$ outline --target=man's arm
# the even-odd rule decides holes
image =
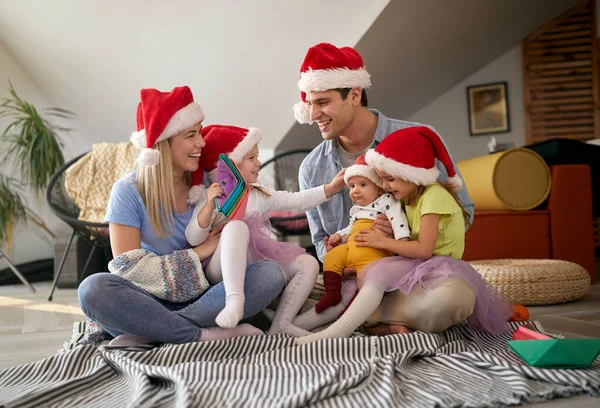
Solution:
[[[469,226],[466,226],[467,229],[472,224],[474,216],[474,205],[469,195],[463,178],[459,171],[453,158],[450,150],[448,146],[442,137],[432,126],[427,126],[432,130],[439,135],[440,138],[446,149],[454,167],[456,174],[461,178],[463,186],[456,192],[461,204],[465,211],[469,214],[470,218],[469,222]],[[436,167],[440,170],[440,174],[439,179],[444,182],[448,177],[448,175],[445,167],[440,161],[436,159]]]
[[[327,251],[325,246],[324,239],[327,235],[324,229],[319,216],[317,207],[306,212],[307,217],[311,234],[312,241],[315,246],[318,258],[322,262]],[[310,184],[308,173],[303,161],[300,167],[299,172],[299,186],[301,191],[307,190],[313,187]]]

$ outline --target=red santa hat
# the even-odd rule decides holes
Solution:
[[[344,180],[348,186],[350,178],[357,176],[361,176],[367,178],[375,184],[380,187],[383,185],[382,180],[377,174],[374,168],[370,167],[367,163],[365,159],[365,155],[361,155],[357,159],[353,165],[347,168],[344,174]]]
[[[202,107],[194,101],[191,90],[187,86],[175,87],[171,92],[162,92],[155,89],[142,89],[140,93],[140,100],[137,110],[137,131],[132,133],[130,141],[137,147],[143,149],[137,160],[139,164],[146,166],[153,166],[158,164],[161,153],[153,147],[159,142],[165,140],[186,129],[191,127],[204,120],[204,113]]]
[[[424,126],[401,129],[390,134],[374,149],[368,150],[365,156],[366,162],[371,166],[392,176],[425,186],[435,183],[438,179],[440,172],[435,163],[436,158],[444,165],[448,174],[447,182],[456,190],[462,187],[462,179],[457,175],[449,154],[440,137],[432,130]]]
[[[192,174],[192,185],[196,186],[200,184],[202,180],[204,171],[207,172],[208,179],[211,183],[214,182],[218,158],[220,154],[226,154],[235,164],[239,164],[248,153],[259,143],[262,138],[262,132],[256,128],[244,128],[228,125],[220,125],[216,124],[204,127],[201,131],[205,143],[200,160],[200,166],[198,170]],[[189,201],[194,204],[203,198],[199,188],[192,187],[189,194]]]
[[[358,87],[364,89],[371,87],[370,75],[366,70],[363,60],[359,53],[351,47],[344,47],[340,48],[328,43],[321,43],[309,48],[300,70],[300,79],[297,84],[301,92],[302,102],[298,102],[294,107],[295,116],[298,122],[312,124],[309,106],[306,102],[306,93],[327,91],[333,89]]]

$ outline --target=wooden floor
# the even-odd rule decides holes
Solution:
[[[86,319],[79,306],[75,289],[57,289],[52,302],[46,301],[51,287],[51,282],[40,282],[32,284],[38,292],[34,294],[22,285],[0,286],[0,369],[39,360],[55,354],[71,336],[73,322]],[[594,284],[587,295],[580,300],[561,305],[530,307],[529,309],[532,319],[540,321],[548,332],[563,333],[566,337],[600,337],[600,284]],[[541,404],[550,407],[600,407],[600,400],[586,397],[576,397],[565,400],[556,400]]]

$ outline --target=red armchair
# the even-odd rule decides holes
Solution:
[[[550,168],[552,178],[550,195],[544,204],[538,209],[527,211],[476,211],[473,224],[466,233],[466,244],[463,259],[468,261],[473,260],[509,258],[558,259],[574,262],[585,268],[593,281],[596,267],[593,229],[591,175],[588,165],[557,165]]]

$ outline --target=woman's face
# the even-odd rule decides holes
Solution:
[[[174,172],[182,172],[187,171],[192,172],[198,169],[199,165],[199,161],[202,149],[206,145],[200,133],[202,126],[201,121],[199,123],[175,135],[169,139],[172,159],[172,163]]]
[[[258,178],[258,174],[261,163],[258,157],[259,154],[258,145],[255,145],[250,152],[246,154],[240,163],[237,164],[240,172],[244,178],[247,183],[256,183]]]
[[[394,197],[398,200],[405,198],[412,194],[415,190],[416,192],[417,185],[413,183],[400,178],[396,178],[380,170],[376,170],[377,174],[382,178],[383,182],[383,188],[388,192],[394,195]]]

